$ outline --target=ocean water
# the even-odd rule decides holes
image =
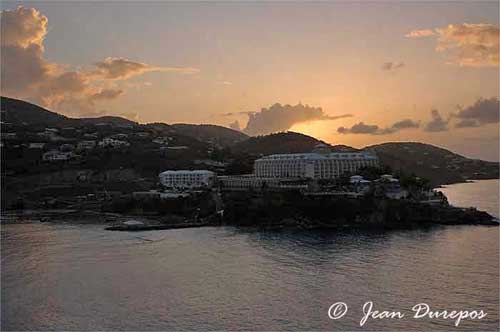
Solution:
[[[104,231],[101,225],[76,225],[44,223],[2,225],[1,233],[1,330],[308,330],[416,331],[424,330],[497,331],[499,324],[499,228],[480,226],[454,226],[394,232],[260,232],[228,227],[128,233]],[[479,188],[484,182],[451,186],[445,189],[452,202],[465,206],[483,204],[498,210],[498,189],[495,194]],[[411,308],[421,302],[428,304],[432,310],[482,310],[488,315],[480,320],[463,320],[456,328],[454,320],[421,318],[414,320]],[[399,311],[406,315],[400,319],[370,319],[361,327],[362,305],[371,300],[376,310]],[[348,311],[342,319],[334,320],[328,319],[328,307],[339,301],[347,303]],[[482,192],[481,197],[467,195],[465,191]],[[496,204],[484,202],[496,196]],[[495,192],[495,187],[488,182],[486,186]]]
[[[469,183],[463,183],[445,186],[439,189],[438,190],[443,192],[447,197],[450,204],[460,207],[475,207],[481,210],[485,211],[498,218],[500,218],[500,209],[499,205],[500,197],[500,180],[496,179],[490,180],[480,180]]]

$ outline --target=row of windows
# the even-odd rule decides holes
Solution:
[[[255,172],[257,176],[270,177],[302,177],[306,176],[306,164],[313,164],[313,168],[314,174],[310,174],[315,178],[331,178],[338,177],[341,173],[348,172],[354,172],[361,167],[366,166],[377,166],[377,160],[316,160],[314,161],[303,161],[300,163],[295,163],[276,161],[277,162],[267,161],[257,161],[255,164]]]

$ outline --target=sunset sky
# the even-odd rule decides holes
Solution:
[[[90,2],[2,2],[1,42],[2,50],[2,95],[28,100],[69,116],[121,115],[140,122],[193,123],[212,123],[240,129],[252,135],[285,130],[299,131],[334,144],[344,144],[358,147],[388,141],[421,141],[445,147],[469,157],[498,161],[499,137],[499,2],[396,2],[252,3]]]

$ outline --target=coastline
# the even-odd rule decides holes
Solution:
[[[173,229],[212,226],[232,226],[261,229],[364,229],[380,230],[401,229],[411,229],[436,225],[474,225],[499,226],[499,220],[488,213],[474,208],[461,208],[448,205],[435,205],[424,203],[367,197],[360,199],[338,198],[307,198],[296,193],[233,193],[224,196],[225,207],[224,216],[220,213],[214,213],[199,217],[186,217],[170,214],[97,212],[93,210],[81,210],[67,209],[2,211],[1,224],[7,224],[29,222],[81,224],[99,224],[104,226],[103,230],[122,231],[139,231]]]

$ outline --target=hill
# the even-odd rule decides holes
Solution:
[[[87,118],[80,118],[76,119],[74,118],[70,120],[81,123],[89,124],[93,124],[104,123],[118,125],[129,125],[133,126],[138,125],[138,123],[134,121],[122,117],[114,116],[101,116],[103,117]]]
[[[51,126],[58,126],[65,125],[71,122],[71,119],[63,115],[49,111],[39,106],[24,101],[1,96],[0,98],[1,118],[2,123],[7,123],[15,125],[39,125],[41,124]]]
[[[233,153],[244,153],[254,155],[261,155],[287,153],[303,153],[310,152],[319,144],[324,144],[330,147],[334,151],[342,152],[351,151],[357,151],[354,148],[343,145],[333,146],[328,144],[313,137],[299,133],[289,131],[267,135],[251,137],[246,140],[236,144],[232,147]]]
[[[212,143],[217,144],[221,146],[226,147],[245,140],[249,138],[245,133],[221,126],[204,124],[199,125],[189,124],[173,124],[169,126],[173,131],[185,136],[189,136],[202,141],[209,141]]]
[[[70,118],[65,116],[48,110],[42,107],[24,101],[6,97],[1,97],[1,122],[17,126],[21,125],[40,125],[53,127],[80,126],[93,125],[103,123],[114,125],[138,126],[138,123],[122,117],[114,116],[106,116],[91,118]],[[174,134],[190,137],[202,142],[206,142],[225,147],[247,139],[249,137],[241,132],[230,129],[225,127],[214,125],[175,124],[171,125],[160,123],[153,123],[142,126],[145,128],[150,128],[159,129]]]
[[[89,124],[105,123],[119,125],[137,125],[136,122],[121,117],[113,116],[106,116],[91,118],[70,118],[55,112],[50,111],[44,108],[34,104],[20,100],[2,96],[0,101],[1,111],[1,118],[2,122],[14,125],[39,125],[59,127],[70,126],[75,126]]]
[[[168,136],[170,140],[169,144],[175,146],[187,146],[191,149],[182,154],[170,152],[171,157],[187,161],[187,159],[213,158],[217,160],[233,160],[232,171],[235,175],[242,170],[251,171],[254,159],[260,156],[269,154],[310,152],[320,143],[329,146],[333,152],[359,151],[346,145],[330,145],[310,136],[293,132],[285,132],[262,136],[250,137],[241,132],[220,126],[212,125],[175,124],[155,123],[144,125],[119,117],[107,116],[95,118],[70,118],[27,102],[1,96],[1,111],[2,131],[8,127],[10,131],[19,131],[20,136],[37,143],[40,139],[36,132],[43,131],[43,127],[77,127],[81,135],[89,131],[98,131],[99,137],[123,132],[133,136],[142,131],[147,131],[151,137]],[[393,170],[401,170],[429,179],[433,185],[461,182],[471,179],[487,179],[499,177],[499,163],[478,160],[472,160],[442,148],[423,143],[405,142],[395,142],[369,146],[364,149],[376,153],[383,164],[390,166]],[[139,151],[146,151],[145,144],[154,144],[148,140],[132,146]],[[110,123],[112,128],[97,129],[99,123]],[[76,140],[78,135],[70,138]],[[29,136],[31,130],[33,135]]]
[[[499,177],[499,163],[470,159],[445,149],[428,144],[413,142],[391,142],[366,147],[365,150],[372,151],[376,153],[382,163],[389,166],[394,170],[402,170],[408,173],[414,173],[418,176],[429,179],[433,185],[437,185],[461,182],[471,179],[490,179]]]

